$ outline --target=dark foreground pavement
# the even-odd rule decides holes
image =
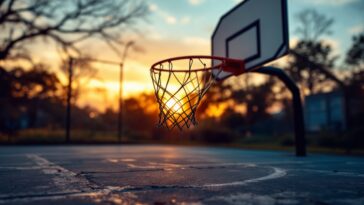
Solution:
[[[0,147],[0,204],[152,204],[262,204],[266,205],[275,204],[364,204],[364,158],[356,157],[333,156],[312,154],[304,158],[298,158],[287,152],[247,151],[234,149],[162,146],[50,146],[44,147],[34,146],[30,147]]]

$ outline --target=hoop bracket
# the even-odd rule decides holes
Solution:
[[[240,60],[231,59],[227,59],[221,66],[223,71],[231,72],[232,73],[236,76],[241,74],[245,72],[245,65],[244,61]]]

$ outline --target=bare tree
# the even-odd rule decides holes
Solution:
[[[0,61],[10,57],[15,56],[24,55],[24,45],[35,38],[51,39],[63,48],[67,53],[72,52],[81,53],[76,43],[92,38],[97,37],[102,39],[111,46],[115,48],[117,44],[122,44],[120,37],[121,30],[127,28],[132,28],[135,22],[139,19],[145,16],[148,10],[146,4],[141,0],[39,0],[0,0]]]
[[[308,94],[312,94],[320,92],[328,88],[332,88],[331,81],[329,81],[328,73],[334,76],[330,71],[334,69],[336,60],[338,59],[338,56],[333,56],[333,49],[331,45],[320,39],[323,36],[331,33],[330,29],[334,21],[333,19],[319,13],[315,10],[311,9],[306,9],[297,14],[297,20],[298,28],[296,29],[297,33],[301,34],[301,38],[291,51],[292,56],[291,57],[287,69],[288,72],[295,81],[299,83],[304,92]]]
[[[360,72],[364,72],[364,33],[362,33],[355,36],[353,38],[353,42],[350,48],[347,52],[345,60],[346,64],[354,68],[353,73]]]
[[[323,14],[318,13],[316,10],[312,9],[307,9],[302,11],[296,15],[298,26],[296,30],[297,33],[301,35],[304,41],[316,41],[323,35],[327,34],[331,34],[330,28],[334,22],[334,18],[329,18]]]

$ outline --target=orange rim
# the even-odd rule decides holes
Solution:
[[[192,56],[183,56],[165,59],[157,62],[152,65],[151,68],[152,71],[161,71],[176,72],[203,71],[215,69],[222,67],[222,70],[240,74],[240,73],[244,72],[245,68],[244,63],[242,60],[228,58],[216,56],[195,55],[194,55],[190,55]],[[217,60],[221,61],[221,63],[212,67],[200,68],[192,69],[194,70],[188,69],[176,70],[161,68],[157,68],[157,66],[162,64],[165,63],[172,63],[173,61],[182,60],[189,60],[196,59],[204,59]]]

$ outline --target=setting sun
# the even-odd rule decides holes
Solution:
[[[172,110],[173,113],[177,112],[178,113],[182,112],[182,108],[181,110],[182,106],[181,104],[178,100],[178,102],[173,98],[170,99],[165,103],[166,107],[168,110]]]

